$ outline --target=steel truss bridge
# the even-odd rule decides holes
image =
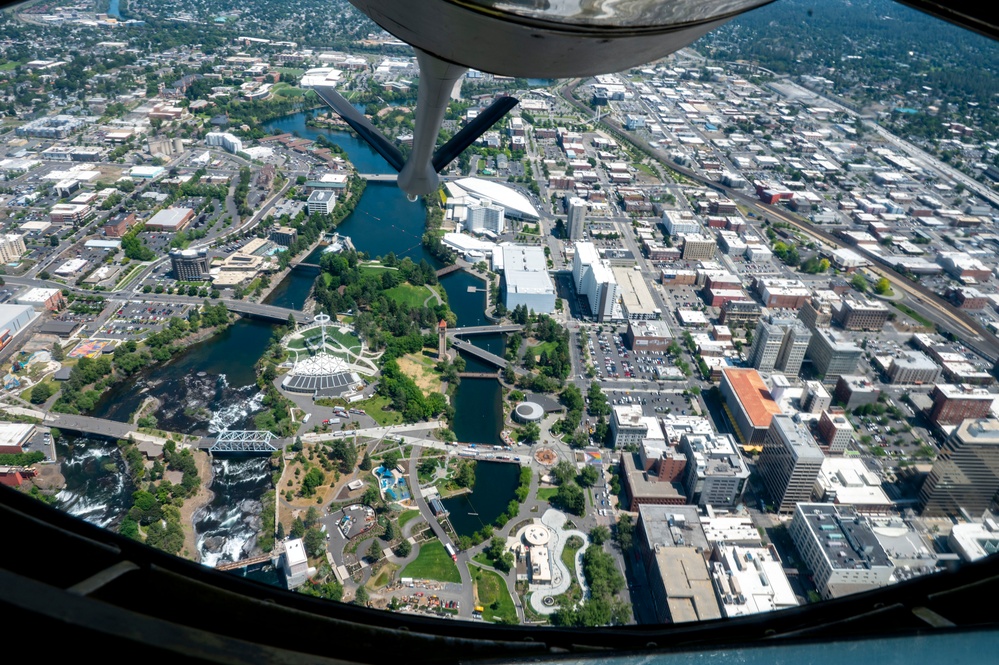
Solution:
[[[210,453],[271,454],[279,449],[271,443],[272,439],[276,438],[274,434],[265,430],[233,430],[219,433],[215,441],[208,449]]]

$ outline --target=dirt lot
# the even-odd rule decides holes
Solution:
[[[413,379],[422,392],[426,395],[441,391],[442,384],[439,376],[434,370],[435,360],[419,354],[410,354],[396,359],[400,369],[408,376]]]

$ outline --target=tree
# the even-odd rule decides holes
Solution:
[[[875,293],[881,295],[888,295],[891,291],[891,286],[889,280],[885,277],[881,277],[875,284],[873,288]]]
[[[461,487],[473,488],[475,481],[475,471],[476,463],[471,460],[463,459],[458,461],[458,468],[455,477],[455,482]]]
[[[586,487],[590,487],[594,485],[599,478],[599,473],[595,467],[591,465],[586,465],[579,474],[578,481],[581,486]]]
[[[318,488],[325,482],[325,476],[321,469],[317,467],[312,467],[306,474],[302,481],[301,491],[302,496],[309,497],[313,496]]]
[[[577,476],[577,470],[574,464],[566,460],[560,460],[552,469],[551,474],[559,485],[563,485],[572,481]]]
[[[57,361],[61,361],[65,358],[64,353],[62,346],[59,342],[55,342],[52,347],[51,354],[52,359]]]
[[[325,536],[321,530],[316,528],[307,529],[304,539],[304,547],[309,557],[316,558],[321,557],[326,549],[326,541]]]
[[[360,586],[356,593],[354,602],[358,605],[363,606],[367,606],[369,599],[369,595],[367,590],[364,586]]]
[[[615,534],[615,538],[622,551],[626,552],[631,549],[633,541],[634,525],[630,515],[624,513],[620,518],[616,527]]]
[[[396,449],[386,452],[383,456],[382,466],[387,469],[394,469],[399,463],[402,457],[402,452]]]
[[[378,539],[374,539],[372,542],[368,552],[368,558],[374,561],[378,561],[382,556],[382,549],[379,545]]]
[[[315,527],[318,522],[320,518],[320,514],[315,506],[311,506],[308,510],[304,519],[304,522],[307,528],[311,528]]]
[[[610,538],[610,530],[605,526],[599,525],[590,530],[589,535],[591,542],[595,545],[600,546]]]
[[[31,391],[30,402],[34,404],[43,404],[54,394],[55,390],[53,386],[49,383],[39,383],[33,387]]]
[[[577,485],[570,481],[559,486],[556,496],[556,502],[565,511],[578,515],[583,515],[585,510],[586,502],[585,496],[583,490]]]
[[[379,491],[373,486],[368,486],[361,497],[361,502],[369,507],[373,507],[377,505],[380,499]]]
[[[372,461],[369,454],[366,450],[360,464],[359,468],[364,471],[369,471],[372,467]]]
[[[537,442],[540,437],[540,426],[536,423],[532,422],[524,425],[520,431],[520,441],[524,443],[530,443]]]
[[[292,523],[290,534],[291,538],[304,538],[306,532],[306,528],[304,522],[299,518],[295,518]]]
[[[862,293],[866,292],[868,288],[868,284],[866,279],[861,273],[856,273],[851,279],[851,286],[858,291]]]

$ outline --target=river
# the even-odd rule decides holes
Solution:
[[[226,429],[253,429],[253,415],[262,408],[253,366],[271,340],[273,325],[242,318],[216,336],[194,345],[166,363],[155,366],[113,387],[99,402],[92,415],[126,422],[148,396],[159,400],[158,423],[163,429],[208,436]],[[194,517],[201,560],[210,565],[253,549],[262,495],[271,487],[265,460],[214,460],[213,501]],[[420,204],[410,203],[393,183],[369,183],[355,210],[336,230],[350,237],[358,250],[376,256],[393,252],[398,256],[439,265],[421,246],[426,213]],[[87,442],[85,446],[74,446],[62,460],[68,486],[60,496],[61,506],[96,523],[113,524],[130,504],[131,487],[111,487],[123,473],[111,473],[109,464],[118,452],[114,446]],[[499,382],[491,379],[464,379],[455,394],[455,430],[461,442],[497,444],[503,420]],[[391,167],[366,144],[344,132],[318,130],[305,126],[305,112],[264,123],[264,130],[288,131],[313,140],[320,132],[342,147],[360,173],[388,173]],[[486,325],[484,282],[460,270],[441,280],[460,325]],[[265,302],[301,310],[316,278],[316,269],[294,268],[269,295]],[[503,338],[500,334],[471,338],[475,344],[502,355]],[[467,371],[495,371],[492,367],[468,357]],[[323,250],[320,246],[309,255],[306,262],[316,264]]]
[[[449,512],[449,520],[458,536],[470,536],[483,527],[492,524],[506,509],[509,503],[514,497],[516,488],[519,482],[520,465],[506,462],[488,462],[480,461],[476,463],[475,484],[472,493],[464,494],[443,500],[443,505]]]
[[[105,439],[65,435],[56,438],[55,444],[66,486],[57,494],[57,507],[70,514],[101,527],[116,527],[132,503],[131,496],[136,489],[127,472],[127,468],[116,444]]]

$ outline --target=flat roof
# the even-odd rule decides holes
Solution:
[[[655,556],[663,581],[670,618],[673,623],[678,623],[717,619],[722,616],[715,594],[707,564],[703,556],[691,547],[661,548]]]
[[[680,501],[686,500],[679,483],[674,483],[647,476],[646,472],[642,470],[636,462],[637,453],[622,453],[622,463],[630,490],[632,496],[636,499],[640,500],[644,498],[677,500],[678,505]]]
[[[615,279],[621,288],[618,292],[629,315],[655,315],[661,313],[656,304],[641,272],[635,270],[631,268],[618,267],[612,269]]]
[[[629,327],[632,331],[635,337],[663,338],[670,340],[674,337],[668,325],[664,320],[637,320],[629,322]]]
[[[29,438],[35,427],[33,424],[9,423],[0,423],[0,446],[22,446],[25,441]]]
[[[146,222],[147,225],[158,226],[165,228],[176,228],[183,224],[186,219],[193,214],[193,210],[186,208],[168,208],[158,212]]]
[[[865,519],[859,517],[850,506],[836,506],[829,504],[801,503],[795,508],[805,521],[814,540],[832,569],[836,570],[849,569],[867,569],[875,567],[895,567]]]
[[[823,462],[816,482],[822,489],[824,494],[834,494],[836,503],[850,505],[887,507],[892,505],[892,501],[883,490],[878,476],[869,470],[863,460],[858,457],[827,457]]]
[[[778,404],[773,399],[767,386],[756,369],[738,368],[722,368],[722,376],[728,382],[754,427],[761,428],[768,428],[774,416],[782,413]]]
[[[331,200],[335,200],[336,196],[335,192],[327,190],[321,190],[317,189],[311,193],[308,199],[308,203],[323,203],[328,202]]]
[[[24,301],[19,304],[29,303],[43,303],[58,293],[60,293],[60,289],[39,287],[29,289],[23,293],[16,296],[17,301]]]
[[[773,548],[729,546],[717,546],[713,558],[720,558],[711,564],[713,582],[722,601],[721,608],[726,617],[732,617],[773,611],[799,605],[797,599],[784,572],[782,562]]]

